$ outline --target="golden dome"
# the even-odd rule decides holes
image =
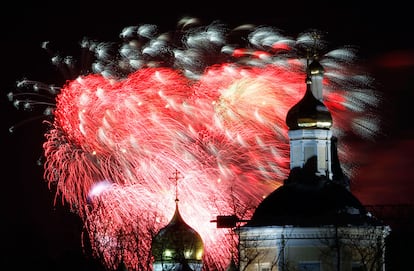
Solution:
[[[332,126],[332,118],[331,114],[326,106],[313,95],[310,86],[312,82],[309,76],[306,80],[307,86],[305,94],[301,100],[296,104],[288,111],[286,119],[286,123],[290,130],[307,129],[330,129]],[[315,71],[320,71],[315,65]]]

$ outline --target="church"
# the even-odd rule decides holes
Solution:
[[[251,271],[357,271],[368,270],[385,271],[385,240],[391,231],[390,227],[372,215],[350,191],[349,180],[342,172],[337,151],[336,139],[331,130],[333,123],[331,114],[323,102],[322,85],[324,70],[316,57],[312,61],[307,63],[306,91],[303,97],[288,112],[286,118],[290,148],[290,173],[284,183],[269,195],[258,205],[251,219],[239,226],[237,218],[230,224],[238,238],[238,253],[229,264],[228,270]],[[154,258],[153,271],[177,270],[202,271],[203,242],[197,232],[185,223],[179,212],[177,198],[175,213],[169,224],[160,230],[153,240],[152,251]]]

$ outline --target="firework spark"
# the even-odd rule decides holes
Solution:
[[[170,220],[174,211],[175,186],[177,185],[180,211],[185,221],[199,232],[206,244],[205,269],[224,270],[230,260],[234,246],[229,230],[216,228],[210,221],[218,215],[235,214],[242,219],[249,219],[254,209],[266,195],[282,184],[289,171],[289,153],[285,120],[286,113],[302,96],[305,90],[305,68],[308,49],[316,50],[325,69],[324,99],[333,116],[336,134],[340,137],[350,131],[364,138],[375,135],[380,127],[368,117],[376,110],[381,99],[371,88],[369,76],[355,73],[350,65],[357,57],[351,48],[328,49],[322,38],[315,39],[314,30],[303,33],[292,39],[274,27],[245,25],[231,29],[226,25],[216,22],[203,26],[195,18],[183,18],[172,32],[159,33],[156,25],[131,26],[122,30],[119,43],[100,42],[85,39],[81,43],[82,56],[78,64],[73,58],[56,55],[49,49],[48,42],[42,45],[50,51],[52,61],[69,79],[61,88],[26,80],[21,85],[30,85],[48,92],[54,99],[53,103],[42,104],[28,101],[29,105],[45,105],[49,115],[54,115],[44,141],[45,169],[44,178],[63,204],[67,204],[83,219],[92,251],[110,268],[118,266],[120,259],[131,269],[148,270],[151,237]],[[346,173],[351,174],[349,154],[341,153]],[[169,177],[178,170],[182,177],[176,185]],[[14,94],[9,97],[18,107],[21,94]]]

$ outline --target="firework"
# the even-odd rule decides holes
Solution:
[[[289,171],[289,148],[285,120],[286,112],[304,95],[306,57],[316,52],[325,69],[324,100],[334,118],[334,132],[338,137],[351,132],[362,137],[369,137],[376,134],[380,127],[369,118],[382,99],[372,90],[370,77],[355,72],[352,66],[357,54],[350,48],[337,48],[329,51],[325,42],[314,30],[299,34],[296,38],[288,37],[274,27],[245,25],[233,28],[217,22],[203,26],[195,18],[183,18],[172,32],[159,33],[156,25],[129,26],[121,31],[119,44],[84,39],[81,43],[82,57],[78,63],[71,57],[56,56],[45,42],[44,48],[50,51],[53,64],[57,65],[68,80],[59,88],[27,80],[22,81],[20,86],[39,87],[53,96],[53,103],[26,102],[28,106],[45,105],[49,116],[53,116],[43,144],[45,160],[44,177],[56,197],[78,214],[84,222],[88,244],[106,266],[115,268],[121,261],[131,269],[149,270],[150,240],[159,229],[167,224],[174,212],[174,199],[178,195],[180,211],[185,221],[199,232],[205,243],[205,268],[224,270],[229,263],[235,245],[230,229],[218,229],[210,221],[218,215],[236,215],[246,221],[264,197],[282,184]],[[350,154],[341,153],[346,173],[352,175]],[[12,93],[10,97],[18,107],[22,94]],[[171,177],[175,171],[180,172],[180,180],[172,181]]]

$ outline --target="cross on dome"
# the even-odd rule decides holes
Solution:
[[[175,170],[174,174],[173,172],[173,177],[171,177],[168,179],[175,181],[175,197],[176,195],[175,201],[177,202],[179,201],[178,196],[178,180],[183,177],[182,176],[181,173],[177,170]]]

